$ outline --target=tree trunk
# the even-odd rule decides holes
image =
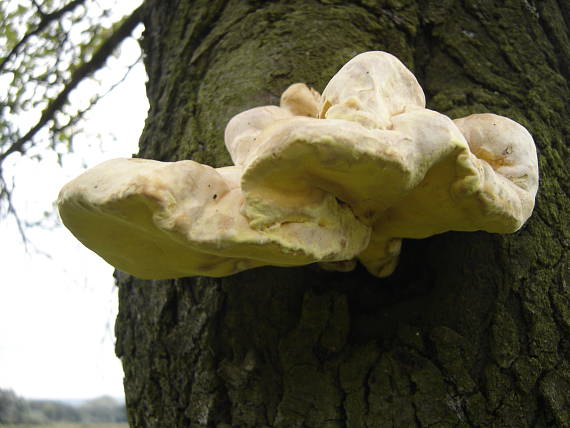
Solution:
[[[141,141],[140,157],[170,161],[189,159],[219,167],[230,163],[222,139],[227,120],[238,112],[258,105],[277,104],[281,93],[290,83],[305,82],[321,91],[335,72],[356,53],[383,49],[397,56],[414,72],[426,92],[428,107],[455,118],[478,112],[492,112],[512,118],[530,129],[539,149],[541,183],[534,215],[521,231],[511,236],[482,233],[449,233],[422,240],[405,240],[397,272],[384,280],[371,276],[361,267],[350,273],[326,272],[314,265],[298,268],[259,268],[221,279],[201,278],[147,282],[118,272],[120,310],[116,326],[118,354],[123,360],[128,411],[131,427],[330,427],[570,427],[570,167],[570,103],[570,4],[565,0],[377,0],[280,0],[149,0],[143,45],[148,76],[149,115]]]

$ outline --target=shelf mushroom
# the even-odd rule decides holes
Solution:
[[[424,93],[412,73],[395,57],[384,52],[366,52],[350,60],[330,81],[322,95],[302,84],[293,84],[282,94],[280,106],[256,107],[234,116],[226,127],[225,142],[235,166],[215,169],[189,160],[171,163],[139,159],[113,159],[89,170],[62,188],[58,201],[62,221],[80,241],[118,268],[142,278],[155,279],[197,275],[223,276],[263,265],[295,266],[318,262],[326,269],[351,271],[357,258],[374,276],[387,276],[396,268],[402,238],[422,238],[450,230],[510,233],[518,230],[531,215],[538,186],[537,153],[531,136],[525,128],[510,119],[491,114],[473,115],[454,121],[439,113],[426,109]]]
[[[61,190],[58,203],[62,221],[82,243],[93,250],[115,267],[145,279],[159,279],[198,275],[217,277],[264,265],[285,266],[298,266],[322,260],[341,260],[353,257],[365,248],[368,242],[370,231],[355,218],[348,207],[331,207],[326,214],[332,220],[326,224],[303,222],[284,223],[262,231],[251,228],[246,218],[239,211],[244,199],[239,184],[240,168],[235,166],[215,169],[189,160],[169,163],[151,160],[118,158],[110,160],[90,169],[68,184]]]

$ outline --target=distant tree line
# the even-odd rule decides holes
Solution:
[[[109,422],[127,422],[125,405],[110,397],[106,396],[87,401],[81,405],[75,406],[58,401],[46,400],[27,400],[18,396],[11,390],[0,389],[0,424],[42,424],[50,422],[104,423]]]

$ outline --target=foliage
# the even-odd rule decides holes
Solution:
[[[89,401],[80,406],[79,411],[82,421],[87,422],[98,423],[127,422],[125,406],[119,403],[113,398],[107,396],[103,396]]]
[[[16,395],[13,391],[0,389],[0,428],[6,427],[4,424],[47,424],[53,422],[74,422],[83,424],[88,423],[101,423],[106,424],[127,422],[125,406],[109,396],[104,396],[90,400],[78,406],[73,406],[58,401],[46,400],[26,400]],[[58,427],[63,426],[58,423]],[[110,425],[104,425],[110,428]]]
[[[0,389],[0,424],[17,423],[27,423],[32,422],[29,417],[30,411],[29,404],[23,399],[17,396],[13,391]]]
[[[81,120],[89,109],[109,90],[125,76],[118,76],[113,84],[97,85],[92,78],[140,22],[142,14],[140,6],[130,14],[122,17],[111,12],[116,0],[24,0],[16,2],[0,2],[0,88],[7,88],[0,92],[0,217],[15,213],[11,197],[15,181],[5,173],[5,161],[10,158],[17,162],[18,156],[27,156],[40,160],[45,150],[55,151],[60,161],[62,155],[73,149],[73,138],[81,129]],[[91,92],[91,98],[70,102],[70,93],[80,85]],[[24,226],[19,222],[20,232]]]

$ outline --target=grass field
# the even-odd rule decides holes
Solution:
[[[4,425],[0,424],[0,428],[128,428],[128,424],[107,423],[99,424],[77,423],[53,423],[48,425]]]

